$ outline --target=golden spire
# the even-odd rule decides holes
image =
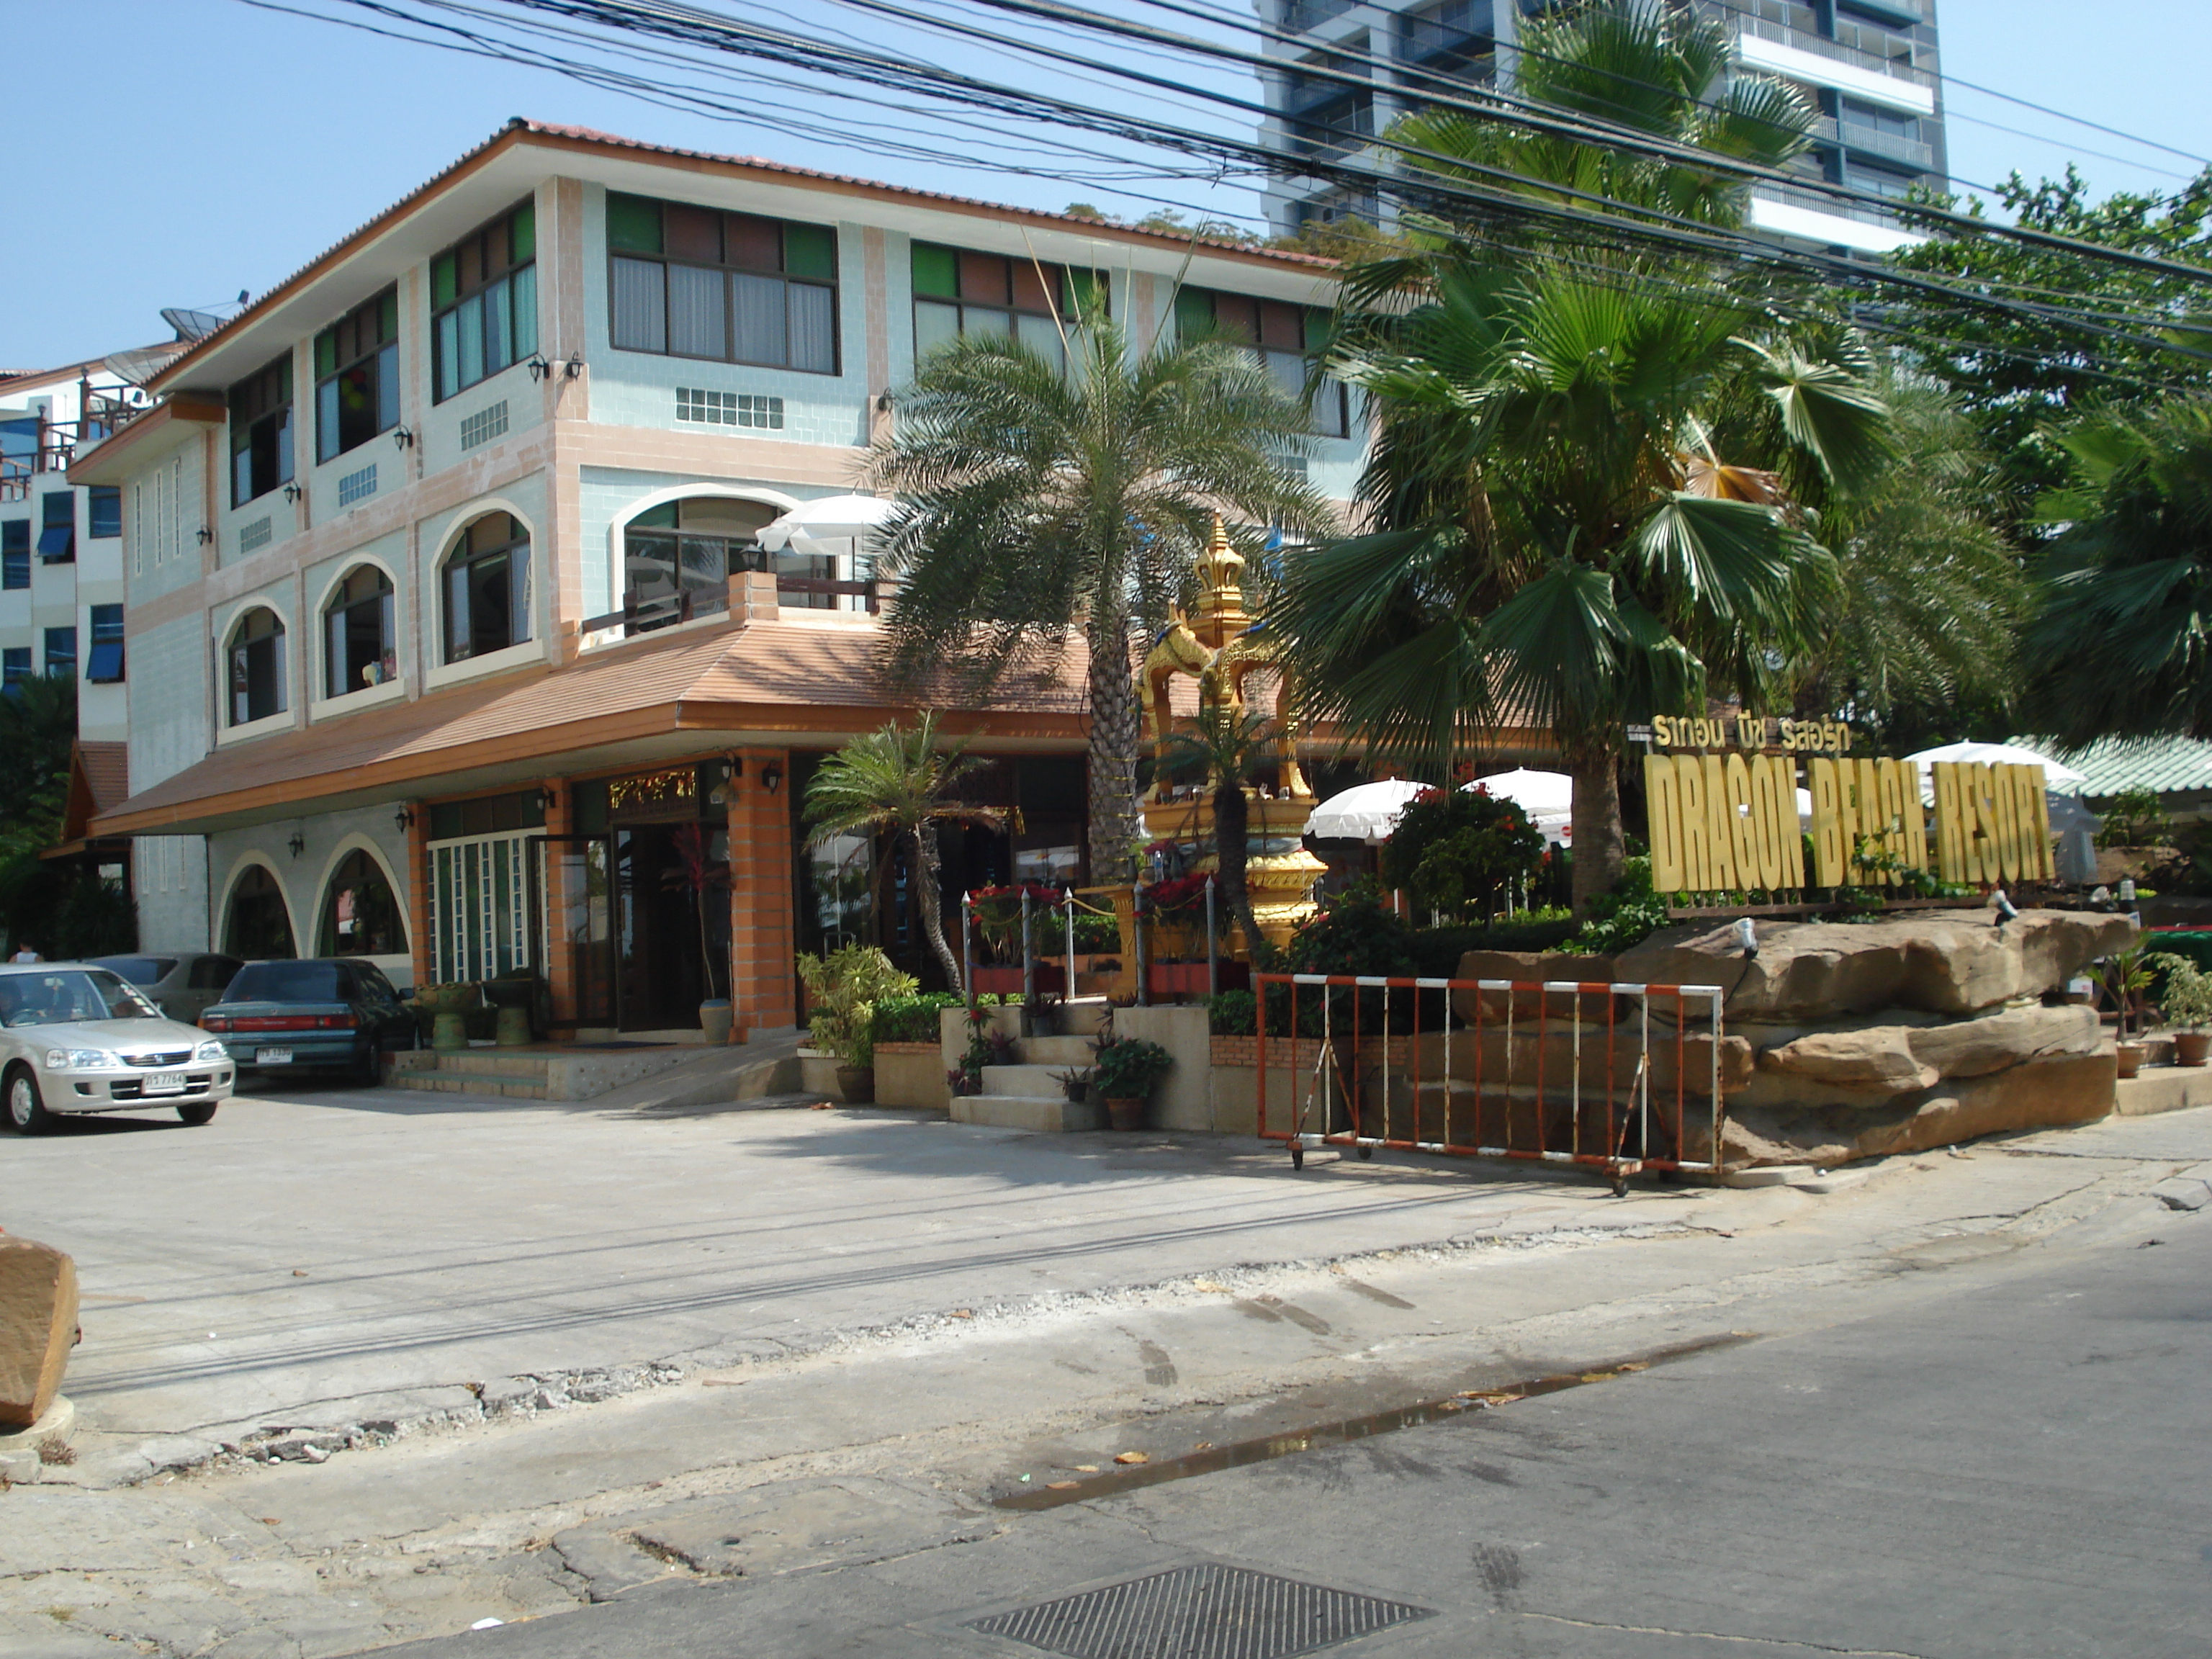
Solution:
[[[1217,513],[1213,517],[1206,549],[1198,562],[1200,592],[1196,609],[1199,619],[1242,624],[1246,622],[1240,580],[1247,562],[1229,541],[1222,518]],[[1222,638],[1209,638],[1206,642],[1218,648],[1226,636],[1225,631]]]

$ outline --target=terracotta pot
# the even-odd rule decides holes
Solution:
[[[2148,1045],[2136,1042],[2123,1042],[2117,1044],[2118,1075],[2123,1079],[2131,1079],[2136,1076],[2148,1054]]]
[[[1144,1128],[1146,1102],[1144,1098],[1125,1098],[1106,1097],[1105,1102],[1112,1128],[1117,1131],[1135,1131]]]
[[[872,1066],[841,1065],[835,1070],[838,1086],[847,1103],[871,1103],[874,1101],[875,1087]]]
[[[722,1046],[727,1043],[732,1020],[732,1006],[727,999],[709,999],[700,1004],[701,1025],[707,1046]]]
[[[2182,1066],[2203,1067],[2212,1056],[2212,1031],[2183,1030],[2175,1033],[2173,1038],[2176,1062]]]

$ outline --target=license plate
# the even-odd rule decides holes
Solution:
[[[293,1061],[293,1052],[290,1048],[264,1048],[257,1049],[255,1063],[259,1066],[288,1065]]]
[[[150,1073],[142,1079],[142,1092],[149,1095],[182,1093],[186,1087],[185,1076],[183,1073]]]

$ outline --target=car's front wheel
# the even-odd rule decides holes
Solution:
[[[176,1109],[179,1116],[185,1125],[193,1127],[204,1126],[211,1121],[216,1115],[219,1103],[211,1101],[180,1103]]]
[[[28,1067],[19,1064],[9,1070],[5,1079],[4,1094],[9,1127],[20,1135],[37,1135],[46,1133],[56,1126],[56,1115],[46,1109],[34,1077]]]

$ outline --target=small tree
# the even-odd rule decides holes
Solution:
[[[1461,921],[1479,907],[1487,917],[1514,884],[1533,873],[1542,857],[1546,838],[1529,823],[1516,803],[1481,791],[1431,789],[1408,805],[1381,853],[1381,870],[1387,885],[1407,891],[1418,914],[1438,911]]]
[[[875,1043],[874,1022],[876,1004],[890,999],[912,997],[918,989],[918,981],[898,969],[879,949],[849,943],[823,958],[803,953],[797,957],[797,968],[810,1000],[810,1040],[815,1048],[856,1066],[872,1066]]]
[[[979,763],[958,744],[939,751],[934,711],[925,711],[911,731],[895,722],[846,744],[822,763],[806,789],[805,814],[817,843],[846,834],[910,837],[915,848],[915,890],[926,935],[951,987],[965,990],[961,970],[944,934],[936,832],[944,823],[998,825],[1005,816],[995,809],[963,803],[953,798],[953,786]],[[878,881],[872,893],[872,913],[880,910],[883,883]]]
[[[1164,757],[1170,766],[1204,771],[1211,792],[1218,892],[1232,919],[1243,930],[1248,951],[1255,962],[1261,959],[1264,945],[1250,902],[1247,873],[1249,848],[1249,803],[1243,787],[1254,772],[1273,757],[1275,739],[1271,725],[1262,715],[1241,714],[1227,705],[1208,704],[1185,728],[1167,736]]]

